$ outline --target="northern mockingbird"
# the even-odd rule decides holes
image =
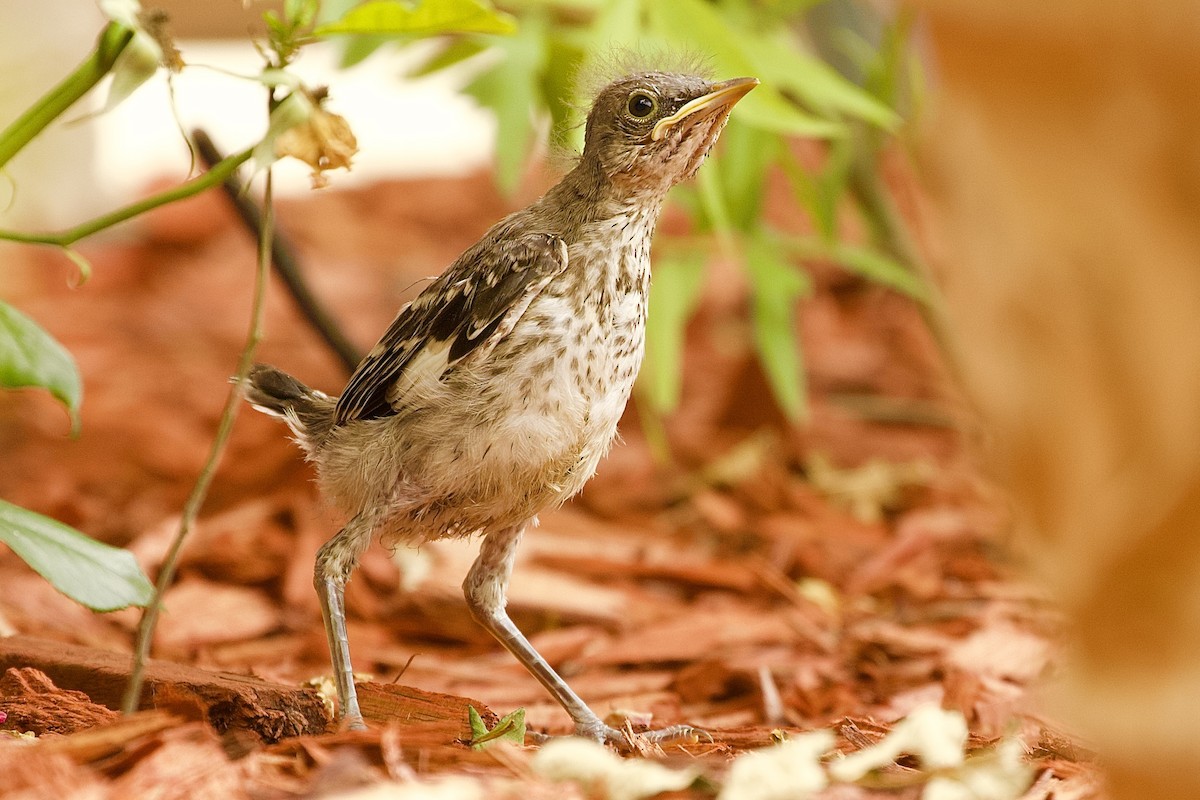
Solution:
[[[642,360],[650,274],[651,239],[667,190],[695,173],[717,139],[735,103],[759,83],[752,77],[713,83],[694,75],[647,72],[616,79],[597,94],[587,117],[584,152],[574,169],[534,204],[499,221],[402,311],[358,367],[338,399],[312,389],[273,367],[258,365],[251,373],[247,399],[260,410],[284,419],[316,468],[322,493],[349,516],[349,523],[318,552],[314,577],[329,641],[342,718],[349,727],[364,728],[353,682],[344,612],[344,585],[373,534],[403,544],[481,534],[481,551],[462,585],[473,617],[511,651],[571,715],[578,735],[620,744],[624,733],[603,723],[531,645],[506,614],[506,592],[520,535],[541,510],[560,504],[583,487],[610,446]],[[647,734],[661,741],[690,730],[681,725]]]

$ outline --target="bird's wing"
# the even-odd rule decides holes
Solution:
[[[454,364],[484,344],[507,335],[533,299],[552,278],[566,270],[567,249],[564,241],[557,235],[538,233],[503,239],[488,237],[465,252],[443,275],[401,310],[384,335],[358,366],[336,405],[335,425],[392,415],[403,407],[406,391],[426,380],[439,378]]]

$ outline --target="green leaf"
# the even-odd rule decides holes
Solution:
[[[720,172],[715,169],[702,169],[697,175],[695,181],[699,203],[699,208],[703,213],[705,222],[720,237],[723,245],[732,244],[731,233],[733,226],[722,189]]]
[[[11,306],[0,301],[0,387],[12,389],[34,387],[45,388],[66,406],[71,418],[73,431],[77,431],[80,423],[79,410],[82,397],[82,382],[74,360],[65,348],[34,322]]]
[[[893,110],[866,91],[843,77],[821,60],[800,50],[790,31],[781,30],[778,35],[757,37],[750,57],[759,78],[797,95],[808,107],[827,115],[845,114],[890,130],[899,125],[900,119]]]
[[[722,135],[720,156],[707,169],[717,168],[720,173],[721,184],[731,223],[743,232],[751,230],[757,225],[762,205],[765,179],[769,165],[775,160],[781,145],[780,138],[745,124],[734,118],[729,124]]]
[[[320,6],[319,0],[285,0],[284,7],[285,17],[293,28],[302,29],[310,27],[315,20]]]
[[[846,269],[922,302],[931,301],[929,288],[916,272],[897,260],[869,246],[825,241],[811,236],[786,241],[784,246],[797,256],[804,258],[817,258],[831,260]]]
[[[514,18],[508,14],[497,10],[486,0],[420,0],[416,5],[396,0],[370,0],[351,9],[337,21],[319,26],[312,33],[319,37],[350,34],[401,36],[427,36],[452,33],[512,34],[517,28]]]
[[[654,411],[663,415],[677,407],[681,392],[686,325],[698,304],[706,272],[707,251],[701,246],[688,247],[676,244],[667,246],[665,253],[655,258],[647,321],[645,365],[639,376],[640,396],[645,397]]]
[[[833,139],[844,136],[846,132],[845,126],[840,123],[821,119],[802,112],[782,97],[775,88],[769,86],[764,93],[762,85],[739,103],[736,113],[741,121],[767,132],[806,138]]]
[[[900,262],[868,246],[838,243],[829,250],[829,256],[841,266],[870,280],[887,286],[922,302],[928,302],[930,298],[928,288],[916,274]]]
[[[828,244],[836,241],[839,235],[838,226],[840,203],[846,187],[855,153],[853,140],[848,139],[838,139],[830,142],[824,164],[818,172],[811,173],[806,170],[794,153],[785,147],[778,150],[778,163],[789,182],[797,201],[811,216],[817,232]]]
[[[128,551],[100,543],[61,523],[0,499],[0,539],[28,564],[63,594],[95,611],[113,611],[133,605],[145,606],[152,597],[153,587]]]
[[[755,343],[759,358],[777,401],[791,420],[800,422],[807,417],[804,362],[797,343],[796,324],[796,301],[810,292],[811,283],[808,277],[785,260],[785,253],[778,240],[764,232],[746,239],[745,259],[752,292],[752,324]]]
[[[487,49],[487,45],[479,41],[468,38],[455,38],[446,42],[445,46],[435,52],[426,61],[405,72],[410,77],[420,77],[440,71],[477,55]]]
[[[138,88],[156,74],[163,58],[162,48],[154,38],[142,29],[136,29],[128,44],[118,57],[112,68],[113,76],[105,102],[98,114],[102,114],[112,110],[126,99]]]
[[[495,742],[505,740],[514,742],[519,745],[523,745],[526,733],[525,716],[525,708],[520,708],[502,717],[492,729],[488,730],[477,710],[469,704],[468,708],[469,722],[472,734],[470,745],[474,750],[481,750]]]
[[[551,116],[551,142],[582,150],[582,126],[571,127],[574,120],[574,106],[570,103],[576,71],[585,54],[585,50],[571,38],[552,31],[546,38],[546,63],[541,76],[540,86],[544,103]],[[579,139],[572,141],[572,132],[578,133]]]
[[[510,194],[516,190],[534,138],[534,112],[541,107],[541,78],[547,57],[544,19],[539,15],[531,14],[523,18],[523,24],[515,36],[498,40],[495,47],[503,53],[500,63],[479,75],[465,90],[482,105],[492,110],[496,118],[496,181],[502,190]]]
[[[339,67],[347,69],[361,63],[394,38],[382,35],[352,35],[346,38]]]
[[[263,13],[263,20],[267,27],[272,39],[281,40],[287,37],[289,29],[286,23],[273,10],[269,10]]]
[[[822,236],[827,236],[827,232],[830,228],[829,221],[822,218],[823,208],[818,199],[817,181],[809,174],[792,151],[785,147],[779,151],[779,167],[788,180],[797,201],[813,218],[815,226]]]
[[[699,51],[711,56],[713,67],[722,78],[757,76],[759,64],[751,55],[759,45],[759,38],[733,25],[722,16],[718,7],[703,0],[662,0],[645,4],[651,29],[685,51]],[[787,100],[772,83],[765,82],[738,103],[736,114],[741,122],[775,133],[820,138],[838,137],[845,134],[844,126],[836,121],[822,119],[806,113]]]
[[[824,167],[815,177],[815,205],[818,228],[827,241],[835,241],[838,237],[838,215],[839,205],[846,188],[855,156],[854,143],[847,138],[830,143]]]
[[[839,121],[843,115],[863,120],[884,128],[893,129],[901,120],[889,106],[841,75],[817,56],[805,51],[795,31],[794,19],[778,10],[752,9],[748,3],[710,3],[703,0],[672,0],[655,5],[660,13],[679,13],[677,24],[682,24],[684,15],[690,23],[674,29],[678,38],[694,38],[693,46],[714,54],[718,68],[756,76],[764,83],[754,94],[758,99],[747,98],[739,104],[738,113],[744,121],[755,119],[769,107],[779,119],[762,121],[777,125],[776,132],[789,133],[781,126],[823,121],[829,133],[793,131],[800,135],[840,135]],[[795,97],[822,120],[801,113],[782,93]]]

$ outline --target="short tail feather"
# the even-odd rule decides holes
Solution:
[[[245,394],[248,401],[257,410],[285,421],[291,429],[297,440],[310,453],[319,447],[320,443],[331,428],[336,400],[321,392],[310,388],[286,373],[270,365],[256,364],[249,373]]]

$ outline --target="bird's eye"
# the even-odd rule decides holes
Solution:
[[[655,98],[651,95],[642,91],[632,93],[628,101],[627,108],[630,115],[636,118],[641,119],[648,117],[657,110],[658,104]]]

